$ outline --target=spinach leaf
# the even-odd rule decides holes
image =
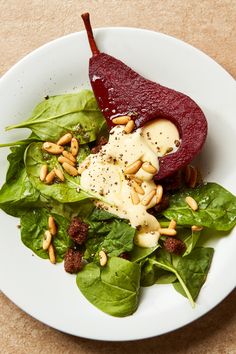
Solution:
[[[43,197],[40,197],[40,193],[36,190],[30,182],[25,170],[23,158],[26,146],[17,146],[11,148],[11,152],[8,157],[9,165],[6,177],[6,183],[2,187],[0,191],[0,208],[4,210],[7,213],[13,216],[19,216],[28,207],[32,207],[38,205],[43,205]]]
[[[36,106],[30,118],[19,124],[7,127],[6,130],[9,130],[17,128],[27,128],[31,129],[33,133],[43,141],[57,141],[62,136],[70,131],[77,138],[78,138],[81,144],[96,140],[97,137],[106,124],[105,120],[97,105],[93,92],[89,90],[83,90],[78,93],[52,96],[48,99],[43,101]]]
[[[173,274],[177,279],[181,285],[184,292],[186,296],[189,300],[193,308],[195,305],[194,300],[184,280],[181,275],[176,268],[176,266],[173,261],[171,255],[164,250],[162,249],[157,252],[157,254],[145,260],[143,273],[141,277],[142,281],[142,285],[148,286],[154,284],[158,279],[158,268],[168,272],[164,274],[166,276],[171,274],[169,273],[173,273]],[[162,276],[163,274],[160,274],[160,278]],[[145,268],[145,262],[146,263],[146,267],[148,268]],[[173,277],[172,276],[171,280],[175,278]]]
[[[28,138],[12,142],[6,143],[4,143],[0,144],[0,148],[3,147],[17,147],[21,146],[25,147],[29,144],[36,141],[40,141],[40,138],[36,136],[36,135],[32,133]]]
[[[177,262],[176,270],[187,287],[191,295],[194,300],[196,299],[199,293],[202,286],[205,282],[211,263],[214,251],[212,248],[208,248],[200,247],[202,248],[197,248],[193,250],[190,254],[183,258],[179,257],[178,264]],[[179,282],[173,284],[176,290],[186,297],[186,293],[181,283]]]
[[[81,145],[79,150],[79,154],[77,156],[77,163],[79,164],[84,161],[86,157],[90,154],[90,149],[88,145],[86,144],[82,145]]]
[[[190,235],[184,239],[184,242],[186,246],[186,250],[183,255],[183,256],[187,256],[188,255],[192,252],[196,245],[199,239],[201,232],[199,231],[192,231]]]
[[[126,220],[121,219],[116,216],[105,211],[100,209],[95,209],[87,220],[89,224],[89,232],[88,239],[86,243],[86,247],[85,258],[91,260],[98,258],[98,252],[103,249],[110,257],[114,256],[118,256],[122,253],[131,251],[133,247],[133,240],[136,230],[129,225]]]
[[[92,197],[80,190],[78,193],[78,187],[80,187],[80,177],[73,177],[68,174],[64,171],[65,179],[64,183],[55,183],[48,185],[42,182],[39,178],[41,166],[46,163],[48,164],[50,170],[56,167],[62,169],[58,161],[56,156],[48,154],[42,150],[42,143],[40,142],[30,144],[26,151],[25,158],[25,164],[28,177],[33,186],[39,191],[46,196],[50,197],[62,203],[75,202],[81,201]]]
[[[139,262],[151,255],[156,249],[160,247],[159,243],[156,247],[148,248],[143,248],[138,246],[134,244],[134,246],[130,254],[131,256],[130,260],[133,262]]]
[[[42,245],[45,231],[48,229],[48,221],[49,215],[52,215],[58,227],[57,235],[53,239],[53,244],[55,248],[57,261],[58,262],[62,261],[65,253],[68,247],[72,246],[72,241],[68,236],[67,231],[69,224],[69,220],[59,215],[55,214],[50,214],[48,210],[41,208],[40,209],[30,210],[26,211],[21,217],[21,238],[22,242],[36,254],[42,258],[48,258],[48,252],[43,250]]]
[[[54,213],[63,216],[69,220],[71,220],[72,217],[77,216],[84,218],[88,217],[92,212],[94,208],[94,204],[90,199],[86,199],[78,202],[72,203],[59,203],[55,200],[49,197],[48,202],[48,207],[51,213]]]
[[[152,255],[153,256],[148,257],[142,261],[141,262],[141,286],[147,287],[152,285],[156,283],[157,284],[169,284],[174,282],[177,278],[175,274],[171,271],[169,270],[165,270],[157,265],[156,261],[158,256],[159,260],[162,257],[168,264],[172,264],[172,260],[171,255],[162,250],[159,250],[159,251]]]
[[[193,225],[199,225],[218,230],[226,231],[231,229],[236,223],[236,197],[219,185],[215,183],[208,183],[193,189],[185,189],[172,195],[170,198],[170,206],[162,214],[167,218],[176,220],[177,224],[186,226]],[[197,211],[192,211],[190,207],[186,204],[185,199],[186,196],[191,196],[197,201],[199,208]]]
[[[94,263],[87,264],[77,275],[77,284],[80,290],[87,300],[91,302],[95,306],[104,312],[113,316],[122,317],[130,315],[137,309],[140,283],[140,267],[137,263],[133,263],[117,257],[113,257],[108,260],[107,264],[103,269]]]

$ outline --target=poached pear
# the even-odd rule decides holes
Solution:
[[[87,33],[92,55],[89,62],[89,76],[92,88],[100,108],[110,128],[114,126],[112,120],[116,117],[129,115],[135,124],[135,128],[139,128],[149,121],[160,118],[168,119],[175,124],[179,132],[181,143],[176,152],[168,154],[159,158],[159,170],[155,177],[155,180],[160,180],[171,175],[185,166],[199,153],[206,139],[207,133],[207,122],[204,114],[199,106],[190,97],[186,95],[147,79],[137,73],[121,61],[105,53],[101,53],[97,47],[93,34],[89,18],[89,14],[85,12],[82,16]]]

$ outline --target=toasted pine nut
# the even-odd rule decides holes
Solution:
[[[129,123],[127,122],[131,120],[132,119],[128,116],[121,116],[117,117],[113,119],[112,120],[113,124],[119,125],[123,125]]]
[[[203,230],[203,227],[201,226],[193,225],[191,228],[193,232],[195,232]]]
[[[43,242],[43,250],[47,250],[49,247],[51,243],[52,237],[52,233],[51,235],[50,231],[46,230],[48,231],[45,231]]]
[[[156,191],[156,204],[159,204],[161,202],[163,194],[163,189],[162,185],[158,185]]]
[[[159,232],[161,235],[171,236],[175,236],[177,233],[175,229],[171,228],[161,228],[160,227]]]
[[[43,145],[43,149],[48,152],[48,153],[58,155],[56,154],[61,154],[64,149],[65,148],[61,146],[53,143],[51,142],[45,142]]]
[[[176,229],[177,224],[175,220],[173,219],[172,219],[169,224],[168,228],[171,229]]]
[[[135,176],[136,175],[129,175],[129,177],[130,179],[135,181],[137,184],[142,185],[143,181]]]
[[[104,251],[100,251],[99,254],[100,260],[100,264],[101,266],[105,266],[107,262],[107,256],[105,252]]]
[[[188,183],[189,187],[193,188],[195,187],[197,182],[198,172],[196,168],[192,166],[191,167],[191,175]]]
[[[144,197],[141,202],[142,205],[147,206],[149,204],[156,193],[156,189],[154,189],[151,191],[145,196]]]
[[[58,168],[54,168],[54,171],[57,177],[63,182],[64,182],[65,178],[63,172]]]
[[[144,195],[145,193],[142,187],[134,180],[132,181],[132,185],[135,191],[139,194]]]
[[[125,133],[129,134],[130,133],[134,130],[135,124],[133,120],[129,120],[124,129]]]
[[[198,205],[196,201],[196,200],[189,196],[188,195],[185,199],[186,202],[190,208],[194,211],[196,211],[198,209]]]
[[[90,165],[90,161],[88,158],[86,159],[79,165],[78,169],[78,173],[81,174],[83,173],[81,172],[84,172],[86,168]]]
[[[42,165],[40,171],[40,179],[42,182],[45,181],[46,176],[47,176],[48,171],[48,167],[45,163],[45,165]]]
[[[125,168],[124,173],[127,174],[134,174],[139,170],[142,165],[142,161],[140,160],[138,160],[136,161],[130,165]]]
[[[51,263],[54,264],[56,263],[56,259],[55,252],[54,248],[52,244],[50,244],[48,250],[49,258]]]
[[[45,179],[45,182],[48,184],[52,183],[56,175],[54,170],[52,170],[52,171],[48,173]]]
[[[48,220],[48,224],[49,230],[52,236],[55,236],[57,232],[57,228],[54,218],[50,215]]]
[[[71,133],[68,133],[64,135],[58,140],[57,145],[65,145],[69,143],[70,141],[71,143],[72,135]]]
[[[131,192],[130,192],[132,203],[135,205],[139,204],[140,200],[138,195],[134,189],[131,189]]]
[[[62,152],[62,153],[64,157],[65,157],[70,160],[74,163],[76,163],[76,160],[74,156],[69,152],[65,150]]]
[[[74,136],[71,140],[71,152],[74,157],[77,156],[79,149],[79,145],[78,141]]]
[[[149,162],[144,162],[142,165],[142,169],[147,172],[151,174],[155,174],[157,171],[157,169]]]
[[[77,169],[70,164],[69,164],[66,162],[65,161],[62,165],[62,166],[69,175],[73,176],[77,176],[79,173]]]
[[[58,162],[60,162],[62,164],[65,162],[71,165],[71,166],[75,166],[75,163],[73,162],[69,159],[63,156],[59,156],[58,158]]]

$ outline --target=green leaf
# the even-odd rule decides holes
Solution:
[[[170,220],[172,219],[176,220],[177,224],[187,226],[195,225],[204,226],[216,230],[227,231],[236,225],[236,197],[228,191],[216,183],[208,183],[193,189],[187,189],[173,194],[170,198],[170,205],[163,213],[164,216]],[[197,211],[193,211],[186,203],[185,200],[186,196],[192,196],[197,202],[199,207]]]
[[[186,246],[186,250],[183,256],[187,256],[188,255],[192,252],[196,245],[199,239],[201,232],[199,231],[192,231],[190,235],[184,239],[184,242]]]
[[[129,225],[126,220],[121,219],[116,216],[105,211],[100,209],[94,209],[94,210],[90,217],[85,221],[89,223],[89,232],[88,239],[86,243],[86,247],[85,258],[92,260],[98,258],[98,254],[100,250],[104,250],[110,257],[114,256],[118,256],[122,253],[131,251],[133,247],[133,240],[136,230]]]
[[[194,300],[189,289],[181,275],[176,268],[176,262],[173,261],[171,255],[164,250],[159,250],[156,256],[151,258],[148,258],[148,262],[150,263],[148,271],[150,269],[152,264],[154,267],[153,274],[156,275],[155,272],[155,266],[169,273],[173,273],[174,274],[181,285],[184,292],[186,296],[189,300],[193,308],[195,305]],[[154,281],[155,277],[153,276],[152,280]],[[156,278],[157,280],[157,275]]]
[[[40,194],[33,186],[30,182],[25,169],[23,159],[24,154],[26,146],[11,147],[11,152],[8,156],[9,166],[7,173],[6,179],[6,183],[2,187],[0,191],[0,208],[4,210],[7,213],[13,216],[20,216],[24,212],[27,207],[31,208],[35,206],[43,205],[43,198],[40,198]]]
[[[25,147],[29,144],[36,141],[40,141],[40,137],[39,139],[35,134],[32,133],[28,138],[16,141],[13,142],[0,144],[0,148],[3,147],[16,147],[14,146],[18,147],[21,146]]]
[[[19,124],[8,127],[5,129],[8,130],[19,128],[27,128],[31,129],[33,133],[43,141],[57,141],[60,137],[69,132],[72,132],[75,137],[79,139],[81,145],[82,144],[96,140],[96,139],[100,132],[106,125],[105,120],[97,105],[93,92],[89,90],[83,90],[78,93],[53,96],[37,105],[32,113],[31,117]]]
[[[42,245],[45,231],[48,230],[48,221],[49,215],[52,215],[58,227],[57,234],[53,239],[53,244],[55,248],[56,252],[56,256],[57,262],[62,261],[65,253],[68,248],[73,244],[67,233],[67,231],[69,224],[69,220],[61,216],[56,214],[52,214],[46,209],[41,208],[25,212],[21,217],[21,236],[22,242],[36,254],[42,258],[48,258],[48,252],[43,250]]]
[[[163,270],[159,270],[158,275],[158,277],[156,281],[156,284],[170,284],[174,283],[177,279],[176,275],[170,272],[165,271]]]
[[[140,247],[134,244],[134,246],[130,254],[131,256],[130,260],[133,262],[139,262],[151,255],[156,249],[160,247],[159,243],[156,247],[146,248]]]
[[[80,177],[73,177],[68,174],[64,171],[65,179],[64,183],[55,183],[48,185],[42,182],[39,177],[41,167],[44,163],[48,165],[49,170],[51,170],[55,167],[59,169],[63,169],[62,168],[55,155],[50,155],[43,151],[41,142],[40,142],[30,144],[26,151],[25,160],[25,164],[28,177],[33,186],[43,194],[56,200],[62,203],[77,202],[89,198],[90,196],[82,191],[78,192],[77,188],[80,186]]]
[[[137,263],[133,263],[117,257],[113,257],[108,260],[108,262],[104,269],[93,263],[88,264],[77,274],[77,284],[84,297],[100,310],[113,316],[122,317],[130,315],[137,309],[140,283],[140,267]]]
[[[190,254],[182,258],[180,257],[177,265],[176,270],[180,276],[187,288],[188,288],[191,295],[194,300],[196,299],[200,291],[203,284],[205,283],[207,276],[211,263],[214,251],[212,248],[206,248],[200,247],[202,248],[197,248],[193,250]],[[173,283],[176,290],[186,297],[186,292],[185,292],[181,283]]]

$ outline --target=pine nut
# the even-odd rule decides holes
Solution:
[[[139,194],[144,195],[145,193],[142,187],[134,180],[132,182],[133,189]]]
[[[54,168],[54,171],[57,177],[63,182],[64,182],[65,178],[63,172],[58,168]]]
[[[79,144],[77,139],[73,137],[71,140],[71,152],[74,157],[76,157],[78,153],[79,149]]]
[[[90,160],[88,158],[82,162],[79,166],[78,169],[78,173],[81,174],[87,169],[90,164]]]
[[[52,244],[51,243],[48,249],[49,258],[51,263],[54,264],[56,263],[56,259],[55,252],[54,248]]]
[[[99,254],[100,260],[100,264],[101,266],[105,266],[107,262],[107,256],[105,252],[104,251],[100,251]]]
[[[71,166],[75,166],[75,163],[73,162],[69,159],[63,156],[59,156],[58,158],[58,162],[60,162],[62,164],[65,162],[71,165]]]
[[[185,200],[186,202],[190,208],[194,211],[196,211],[198,209],[198,205],[196,201],[192,197],[188,196],[185,198]]]
[[[159,231],[161,235],[170,236],[175,236],[177,233],[175,229],[171,228],[160,228]]]
[[[124,129],[125,133],[129,134],[130,133],[134,130],[135,124],[133,120],[129,120]]]
[[[191,228],[193,232],[195,232],[203,230],[203,227],[201,226],[193,225]]]
[[[128,116],[121,116],[117,117],[113,119],[112,120],[113,124],[119,125],[123,125],[129,123],[127,122],[131,120],[132,119]]]
[[[135,181],[137,184],[142,185],[143,181],[135,176],[136,175],[129,175],[129,177],[130,179]]]
[[[65,148],[61,146],[53,143],[51,142],[45,142],[43,145],[43,149],[49,153],[51,154],[58,155],[56,154],[61,154],[64,149]]]
[[[58,140],[57,145],[65,145],[69,143],[70,141],[71,143],[72,135],[71,133],[68,133],[64,135]]]
[[[163,189],[162,185],[157,185],[156,194],[156,204],[159,204],[161,202],[163,194]]]
[[[48,171],[48,167],[45,163],[45,165],[42,165],[40,171],[40,179],[42,182],[45,181],[46,176],[47,176]]]
[[[134,174],[139,170],[142,165],[142,161],[140,160],[138,160],[136,161],[130,165],[125,168],[124,173],[127,174]]]
[[[154,189],[151,191],[142,199],[141,204],[145,206],[146,206],[150,203],[152,199],[155,195],[156,193],[156,189]]]
[[[62,165],[62,166],[69,175],[73,176],[77,176],[79,173],[77,169],[70,164],[69,164],[66,162],[65,161]]]
[[[132,203],[135,205],[139,204],[140,200],[138,195],[134,189],[131,189],[131,192],[130,192]]]
[[[54,219],[50,214],[48,221],[49,232],[50,232],[52,236],[55,236],[57,232],[57,227]]]
[[[76,163],[76,161],[75,157],[72,155],[73,154],[67,151],[65,149],[62,153],[64,157],[65,157],[70,160],[74,163]]]
[[[190,166],[191,168],[191,175],[188,183],[189,187],[194,188],[196,186],[197,182],[198,173],[196,168],[192,166]]]
[[[175,220],[173,219],[172,219],[169,224],[168,228],[171,229],[176,229],[177,224]]]
[[[142,169],[147,172],[151,174],[155,174],[157,171],[157,169],[149,162],[144,162],[142,165]]]
[[[49,247],[51,243],[52,238],[52,234],[47,230],[48,231],[45,231],[43,242],[43,250],[47,250]]]
[[[52,171],[48,173],[45,179],[45,182],[48,184],[52,183],[55,178],[56,175],[54,170],[52,170]]]

